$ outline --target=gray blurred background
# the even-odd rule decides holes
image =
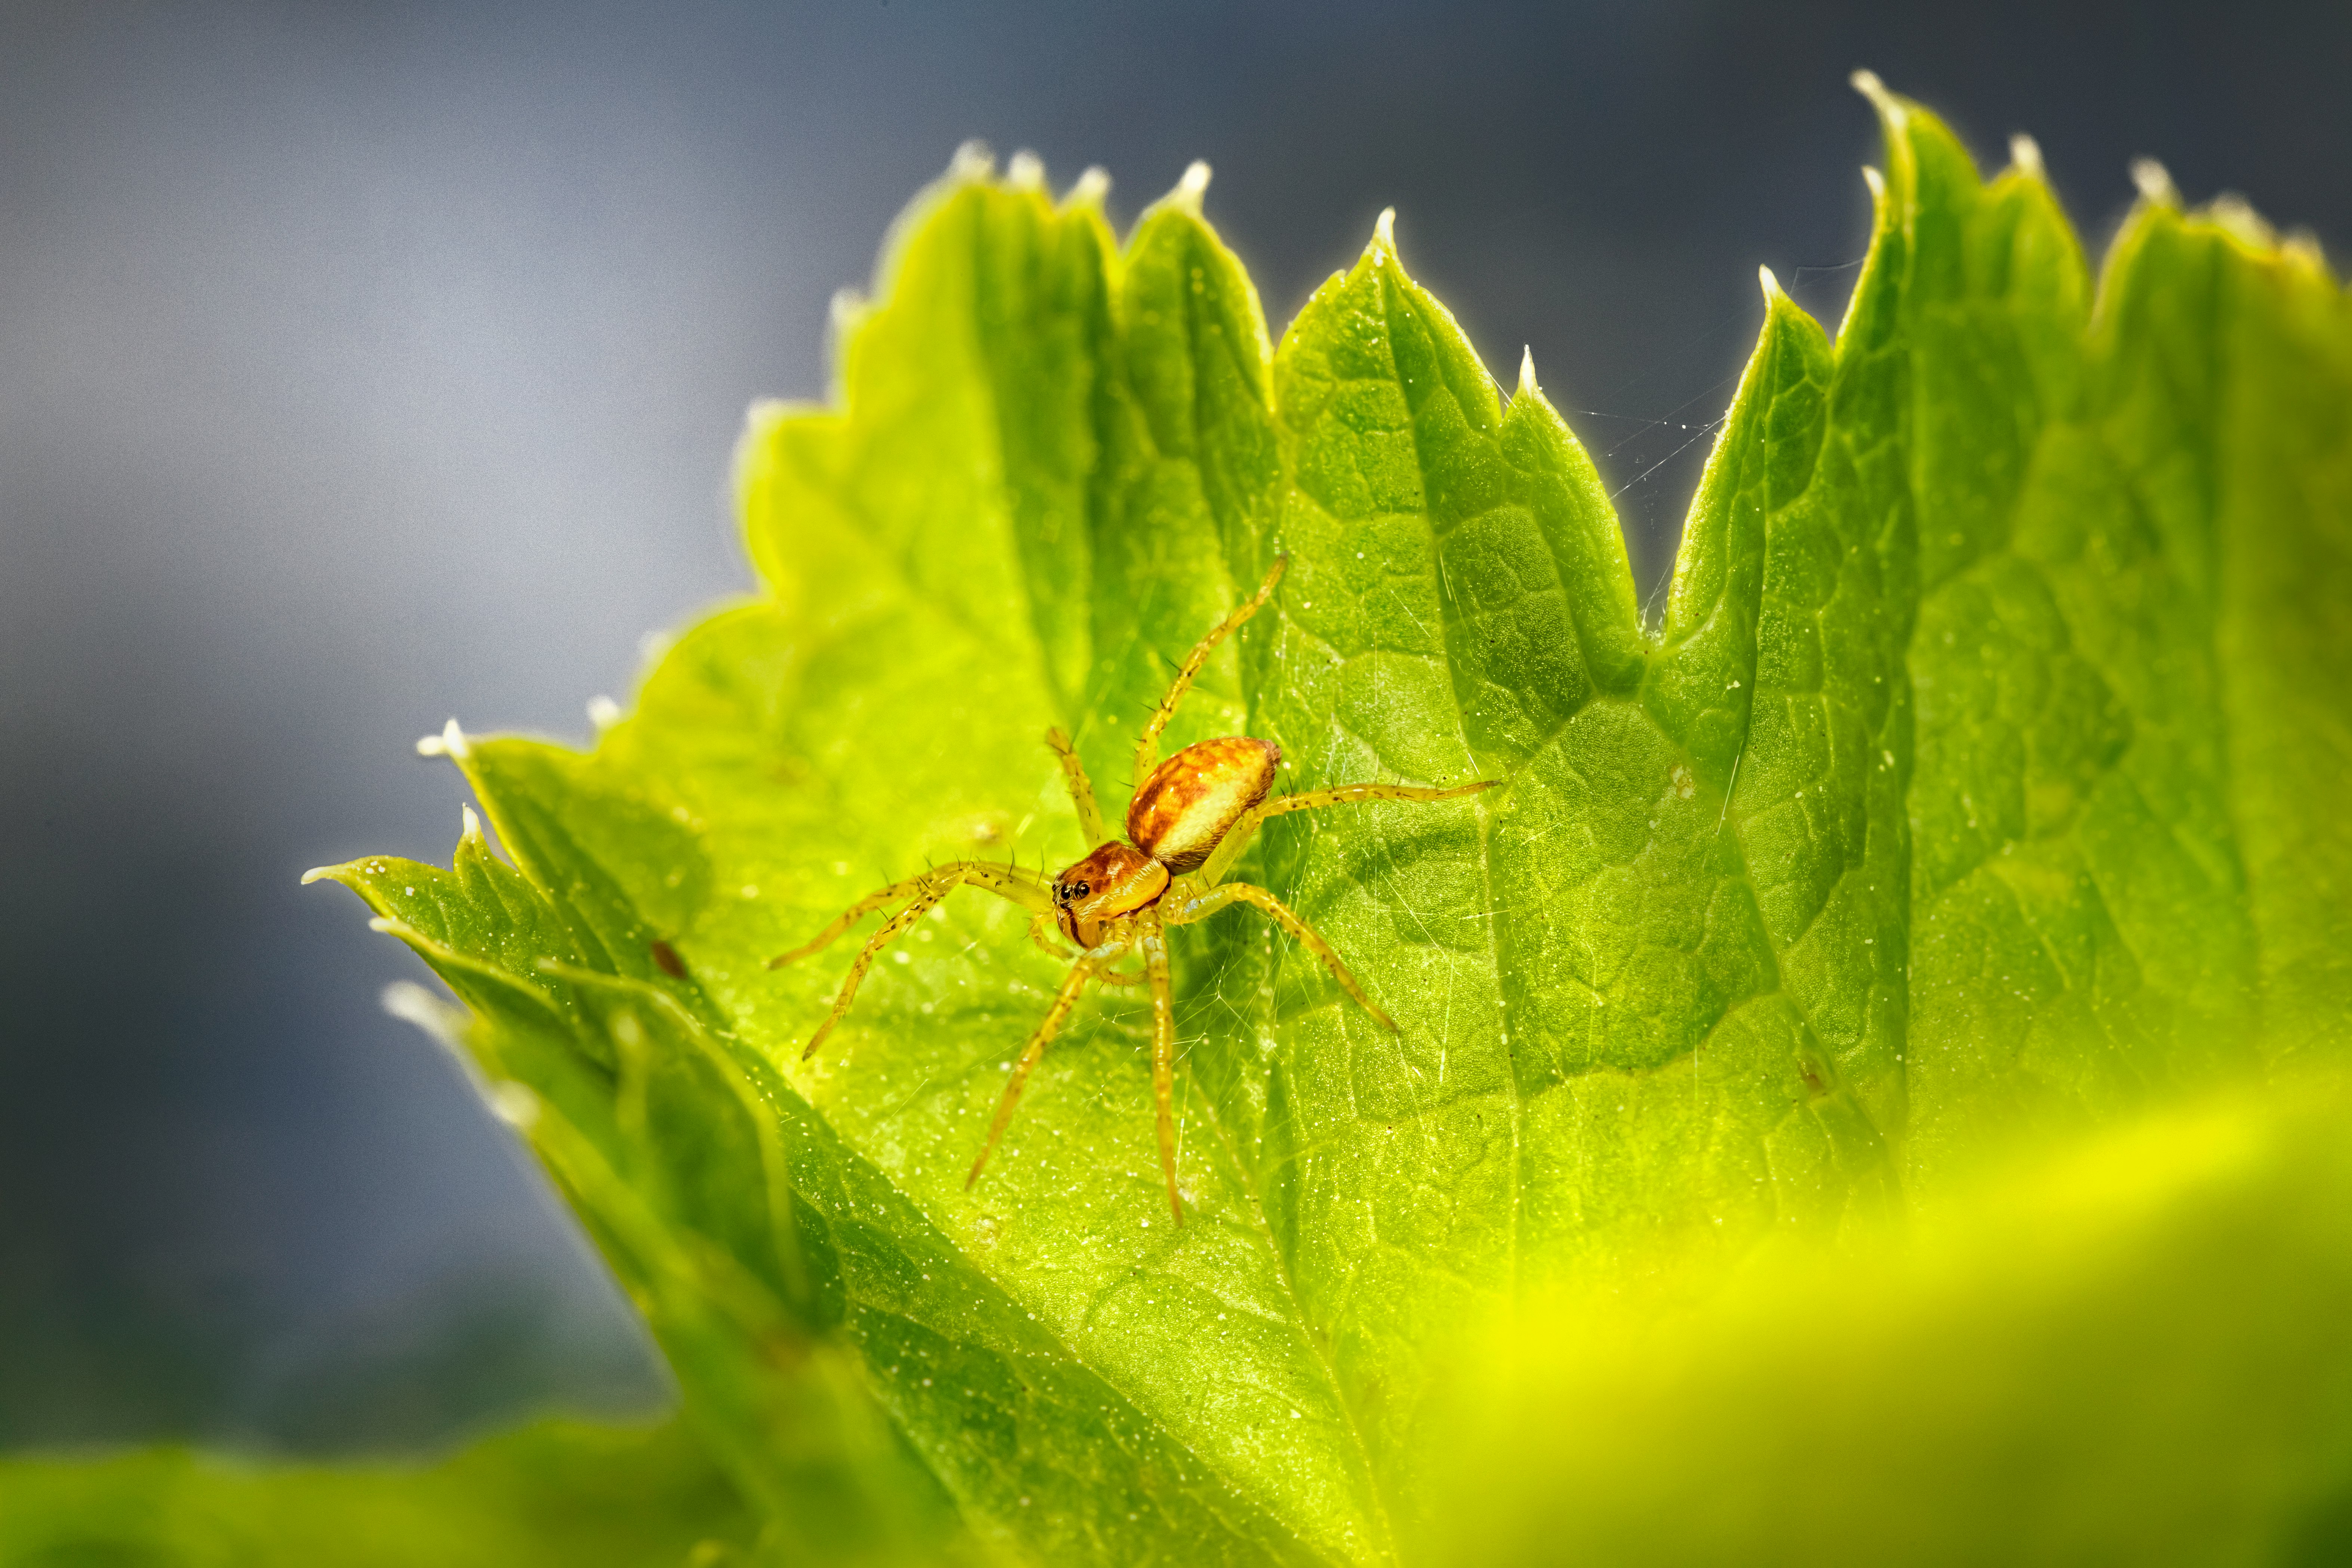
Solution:
[[[730,443],[753,396],[822,394],[828,295],[865,280],[890,217],[967,136],[1044,155],[1056,186],[1099,162],[1126,218],[1202,156],[1217,168],[1207,210],[1254,268],[1276,329],[1393,203],[1402,252],[1507,377],[1523,343],[1597,454],[1654,585],[1757,322],[1759,262],[1833,323],[1863,250],[1874,125],[1844,79],[1859,64],[1941,110],[1992,163],[2027,129],[2095,247],[2125,208],[2130,157],[2158,155],[2193,200],[2229,186],[2345,254],[2352,223],[2352,7],[1660,3],[1525,6],[861,4],[819,6],[59,5],[0,7],[0,1445],[183,1437],[342,1451],[436,1442],[544,1403],[613,1413],[657,1404],[665,1384],[631,1319],[539,1181],[434,1045],[377,1006],[386,983],[424,974],[336,889],[296,887],[304,868],[377,850],[446,860],[458,825],[458,780],[410,748],[446,719],[584,737],[586,699],[627,691],[642,636],[750,583],[722,499]]]

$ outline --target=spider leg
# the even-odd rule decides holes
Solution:
[[[1051,896],[1046,883],[1039,874],[1003,863],[959,861],[944,864],[871,893],[854,903],[809,942],[769,960],[768,968],[780,968],[817,952],[833,942],[862,917],[907,897],[916,896],[953,875],[960,883],[996,893],[1035,912],[1051,912]]]
[[[977,1180],[1010,1121],[1029,1077],[1089,980],[1097,978],[1102,969],[1126,952],[1132,942],[1129,934],[1124,931],[1077,958],[1063,981],[1054,1001],[1014,1066],[993,1118],[983,1146],[966,1179],[969,1189]]]
[[[1156,913],[1147,910],[1139,922],[1139,937],[1153,1004],[1153,1079],[1160,1157],[1174,1221],[1181,1226],[1183,1212],[1176,1178],[1176,1152],[1172,1109],[1172,1072],[1175,1039],[1172,1000],[1168,957],[1160,922]]]
[[[1162,900],[1162,918],[1170,924],[1192,923],[1202,920],[1233,903],[1247,903],[1267,915],[1326,966],[1339,984],[1383,1028],[1395,1033],[1399,1027],[1395,1021],[1371,1001],[1332,947],[1268,889],[1251,884],[1235,882],[1195,890],[1188,889],[1181,900]]]
[[[1468,796],[1499,785],[1501,780],[1485,780],[1464,785],[1441,788],[1389,784],[1375,784],[1339,786],[1284,795],[1265,801],[1237,820],[1193,876],[1205,886],[1215,886],[1230,871],[1265,819],[1286,814],[1336,805],[1379,801],[1436,802]]]
[[[1029,929],[1030,938],[1040,949],[1055,958],[1067,962],[1073,956],[1066,948],[1056,944],[1048,932],[1058,933],[1051,913],[1042,913],[1032,920]],[[1095,976],[1099,983],[1117,985],[1133,985],[1144,983],[1145,977],[1141,973],[1123,973],[1105,968]]]
[[[1094,792],[1083,764],[1068,735],[1056,726],[1046,732],[1046,742],[1057,754],[1078,818],[1081,831],[1089,848],[1105,842],[1107,835]]]
[[[810,955],[830,944],[861,917],[904,897],[910,900],[873,934],[853,963],[840,987],[830,1013],[811,1037],[803,1051],[803,1059],[811,1057],[848,1010],[866,974],[885,947],[960,886],[975,886],[1036,910],[1050,908],[1050,896],[1034,875],[1009,866],[986,862],[951,862],[862,898],[809,943],[770,960],[769,968],[777,968]]]
[[[1133,781],[1139,788],[1157,764],[1159,738],[1200,671],[1218,644],[1249,620],[1269,599],[1287,564],[1287,554],[1277,556],[1259,589],[1203,637],[1187,657],[1139,738],[1135,754]]]
[[[887,945],[945,898],[956,887],[961,885],[961,878],[950,876],[944,884],[923,890],[887,921],[868,940],[841,983],[834,1005],[824,1022],[812,1034],[802,1055],[804,1060],[813,1056],[831,1030],[848,1011],[865,974]]]
[[[1066,950],[1057,944],[1049,931],[1058,934],[1055,922],[1055,918],[1051,911],[1042,911],[1032,918],[1027,932],[1034,944],[1049,955],[1061,960],[1067,960],[1070,956]]]

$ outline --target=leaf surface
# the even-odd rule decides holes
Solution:
[[[846,311],[836,406],[757,409],[740,458],[748,542],[768,593],[688,628],[591,754],[529,740],[447,737],[512,865],[470,828],[451,873],[381,859],[334,868],[469,1005],[485,1073],[530,1087],[532,1136],[668,1349],[694,1422],[746,1496],[779,1520],[824,1519],[835,1554],[1118,1562],[1391,1562],[1437,1517],[1444,1409],[1498,1312],[1631,1286],[1678,1311],[1791,1247],[1880,1247],[1899,1216],[1965,1209],[1988,1154],[2078,1135],[2229,1078],[2338,1061],[2352,1005],[2352,828],[2329,805],[2352,752],[2352,320],[2326,269],[2231,210],[2192,219],[2152,197],[2129,220],[2097,290],[2033,161],[1987,184],[1932,116],[1880,94],[1889,148],[1870,258],[1834,342],[1766,280],[1764,329],[1695,501],[1661,626],[1645,630],[1601,478],[1527,367],[1507,397],[1381,229],[1272,344],[1253,290],[1182,185],[1117,244],[1087,188],[1057,205],[1033,181],[961,165],[903,220],[871,304]],[[1070,731],[1115,822],[1138,727],[1192,643],[1286,555],[1275,603],[1214,655],[1166,743],[1245,731],[1280,743],[1286,787],[1503,779],[1472,802],[1344,807],[1276,819],[1242,864],[1332,942],[1402,1030],[1381,1032],[1293,942],[1243,910],[1176,931],[1183,1226],[1168,1224],[1152,1139],[1148,1006],[1113,988],[1073,1015],[982,1182],[964,1184],[1007,1071],[1060,977],[1015,907],[962,891],[887,953],[822,1053],[800,1059],[864,931],[812,960],[768,969],[860,894],[943,859],[1009,858],[1050,870],[1087,849],[1043,732]],[[1559,1417],[1609,1428],[1605,1404]]]

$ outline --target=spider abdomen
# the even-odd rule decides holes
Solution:
[[[1273,742],[1246,737],[1228,737],[1195,742],[1167,758],[1136,788],[1124,821],[1129,838],[1137,847],[1178,873],[1201,865],[1236,821],[1266,796],[1281,760],[1280,748]]]

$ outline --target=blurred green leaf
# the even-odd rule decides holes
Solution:
[[[756,411],[740,456],[748,542],[770,591],[688,628],[594,750],[447,735],[512,865],[469,827],[453,872],[384,859],[334,869],[474,1010],[467,1042],[640,1302],[677,1369],[692,1426],[783,1540],[827,1559],[1385,1562],[1459,1506],[1443,1492],[1454,1399],[1496,1313],[1598,1289],[1720,1319],[1735,1363],[1746,1275],[1823,1243],[1873,1255],[1907,1211],[1922,1237],[1973,1222],[1970,1172],[2274,1067],[2336,1064],[2352,1013],[2352,314],[2311,247],[2277,244],[2239,206],[2184,217],[2151,176],[2095,291],[2032,155],[1989,184],[1931,116],[1881,95],[1889,148],[1870,258],[1834,343],[1767,279],[1764,331],[1696,500],[1661,626],[1641,626],[1617,524],[1591,463],[1527,370],[1507,400],[1381,231],[1271,348],[1249,280],[1200,218],[1192,178],[1115,244],[1087,184],[1056,205],[1024,164],[1006,180],[961,165],[903,221],[871,304],[845,311],[838,405]],[[1141,1004],[1089,1000],[1047,1058],[985,1181],[962,1183],[1006,1071],[1058,978],[1013,908],[961,898],[908,934],[815,1061],[798,1058],[852,951],[766,969],[860,893],[943,858],[1065,863],[1085,850],[1042,732],[1067,727],[1115,811],[1135,730],[1187,647],[1282,552],[1293,561],[1276,604],[1216,656],[1169,742],[1244,731],[1282,743],[1287,784],[1506,778],[1477,801],[1280,818],[1244,866],[1327,933],[1403,1030],[1379,1032],[1294,945],[1239,913],[1179,933],[1182,1227],[1159,1197]],[[1580,1383],[1549,1415],[1588,1432],[1651,1431]],[[1768,1412],[1734,1398],[1717,1464],[1772,1439]],[[2206,1407],[2182,1400],[2148,1448],[2189,1462]],[[1917,1436],[1885,1401],[1850,1406],[1889,1446]]]
[[[263,1465],[162,1449],[97,1460],[13,1458],[0,1464],[0,1568],[519,1568],[538,1563],[572,1568],[679,1568],[695,1551],[714,1565],[757,1535],[758,1524],[701,1449],[674,1424],[637,1433],[552,1421],[492,1438],[433,1467]]]
[[[2352,1298],[2352,1146],[2341,1092],[2304,1084],[2285,1094],[2231,1093],[2139,1119],[1963,1186],[1945,1223],[1843,1255],[1775,1260],[1689,1313],[1591,1296],[1528,1307],[1455,1391],[1436,1489],[1444,1500],[1416,1556],[1433,1563],[2342,1563],[2352,1551],[2352,1357],[2345,1351],[2345,1303]]]

